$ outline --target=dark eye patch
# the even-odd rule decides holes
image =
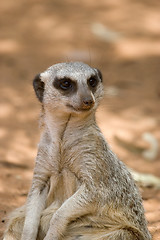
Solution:
[[[98,80],[97,76],[93,75],[95,76],[91,76],[87,81],[89,87],[93,92],[95,90],[97,86],[99,81]]]
[[[77,89],[76,81],[75,83],[72,79],[65,77],[63,78],[55,78],[54,83],[53,81],[53,86],[57,89],[58,89],[64,94],[69,94],[75,92]]]

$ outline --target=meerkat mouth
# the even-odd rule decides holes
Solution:
[[[66,106],[73,110],[77,112],[85,112],[91,110],[92,107],[88,108],[76,108],[72,105],[68,104]]]

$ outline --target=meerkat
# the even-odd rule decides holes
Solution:
[[[95,117],[95,113],[103,94],[102,74],[99,70],[80,62],[57,63],[35,77],[33,84],[35,92],[42,106],[41,120],[41,135],[35,165],[31,188],[25,205],[15,211],[10,218],[7,229],[4,235],[4,240],[58,240],[62,239],[69,240],[150,240],[151,236],[148,230],[141,198],[140,194],[130,173],[124,165],[111,150],[109,146],[96,123]]]

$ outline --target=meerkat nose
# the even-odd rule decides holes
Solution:
[[[82,108],[85,109],[90,109],[94,104],[94,100],[90,98],[91,99],[88,98],[86,99],[84,99],[82,103]]]

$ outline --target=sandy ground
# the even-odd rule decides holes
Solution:
[[[31,183],[33,166],[39,139],[38,118],[40,106],[34,94],[32,87],[32,80],[36,74],[44,70],[52,64],[59,62],[80,60],[100,69],[103,74],[105,89],[105,96],[101,106],[97,113],[97,121],[110,145],[120,158],[131,168],[140,172],[153,174],[160,178],[160,152],[155,149],[155,155],[151,161],[144,157],[144,149],[155,148],[143,138],[144,134],[149,133],[154,142],[159,146],[160,136],[160,116],[159,112],[160,102],[160,9],[160,2],[156,0],[133,1],[129,0],[104,0],[100,1],[90,0],[75,1],[71,0],[48,0],[44,1],[40,0],[31,1],[19,0],[12,1],[6,0],[1,2],[0,15],[0,87],[1,91],[0,114],[0,221],[0,238],[3,233],[6,221],[6,215],[12,210],[24,203]],[[160,239],[160,190],[152,187],[141,187],[141,191],[149,227],[154,240]]]

